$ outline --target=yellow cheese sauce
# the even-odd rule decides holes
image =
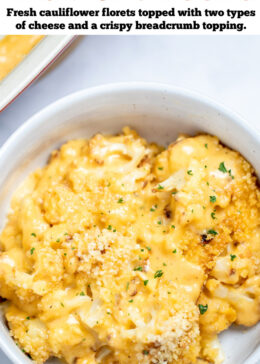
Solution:
[[[29,54],[35,45],[37,45],[44,36],[32,35],[9,35],[4,37],[4,38],[0,40],[0,81],[8,75],[25,57],[25,56]]]
[[[1,235],[0,272],[0,295],[9,301],[5,304],[5,314],[11,334],[22,350],[38,363],[42,363],[52,356],[60,358],[71,364],[105,364],[156,363],[163,364],[221,363],[223,359],[216,335],[234,323],[251,326],[257,323],[260,317],[260,194],[252,167],[237,153],[221,145],[216,137],[205,135],[190,137],[181,136],[165,150],[154,144],[150,144],[129,128],[124,128],[122,134],[115,136],[96,135],[90,140],[71,140],[53,153],[47,165],[31,174],[13,196],[8,221]]]

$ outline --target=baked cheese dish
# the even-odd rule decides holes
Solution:
[[[239,154],[223,146],[217,138],[209,135],[181,136],[166,149],[142,139],[136,132],[126,127],[121,135],[111,136],[96,135],[89,140],[72,140],[53,152],[46,166],[33,172],[14,194],[8,219],[0,238],[0,296],[7,300],[4,304],[5,316],[11,334],[19,347],[37,363],[43,363],[50,357],[57,357],[70,364],[163,364],[222,363],[224,359],[216,335],[234,323],[246,326],[256,325],[260,318],[260,193],[253,167]]]
[[[9,35],[4,37],[4,38],[0,40],[0,81],[8,75],[25,57],[27,55],[32,51],[33,47],[41,41],[44,36],[34,35]]]

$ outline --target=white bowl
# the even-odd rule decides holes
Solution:
[[[37,167],[44,165],[51,151],[69,139],[80,137],[89,137],[97,132],[110,133],[119,132],[124,125],[129,125],[150,141],[166,144],[174,140],[179,133],[195,134],[199,132],[204,132],[217,135],[223,143],[238,151],[252,163],[259,176],[260,172],[259,152],[260,148],[260,135],[238,116],[213,102],[198,95],[166,85],[131,83],[123,84],[107,85],[81,91],[66,97],[56,102],[39,112],[13,134],[0,151],[0,220],[3,226],[12,193],[25,176]],[[250,329],[234,327],[221,334],[221,340],[226,356],[225,364],[255,364],[260,363],[260,324]],[[12,361],[16,364],[33,363],[19,349],[10,337],[9,333],[2,318],[0,325],[0,346]]]

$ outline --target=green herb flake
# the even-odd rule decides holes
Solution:
[[[232,174],[232,172],[230,168],[228,171],[230,177],[233,179],[235,178]]]
[[[206,144],[208,143],[204,144],[205,148],[208,149],[208,144]]]
[[[147,285],[149,281],[150,280],[144,280],[143,282],[145,287],[146,285],[147,287]]]
[[[157,224],[161,225],[162,223],[162,221],[158,221]]]
[[[110,225],[108,225],[107,229],[110,230],[112,230],[112,226]]]
[[[57,239],[56,242],[60,242],[60,239]]]
[[[216,196],[210,196],[210,201],[211,203],[215,203],[216,201]]]
[[[163,266],[167,266],[167,265],[164,261]]]
[[[163,167],[158,167],[158,170],[163,170]]]
[[[215,235],[215,236],[219,233],[217,232],[213,229],[211,229],[207,231],[208,234]]]
[[[61,301],[60,304],[63,308],[64,306],[64,305]]]
[[[147,350],[143,350],[143,355],[149,355],[149,351]]]
[[[140,266],[136,267],[132,270],[137,271],[143,271],[143,268]]]
[[[215,212],[212,212],[211,215],[212,219],[216,219]]]
[[[30,317],[28,316],[27,315],[26,320],[30,320]]]
[[[131,299],[127,302],[132,303],[133,301],[133,299]]]
[[[171,252],[174,254],[178,253],[177,252],[177,250],[175,249]]]
[[[30,254],[33,255],[35,248],[33,247],[32,249],[31,247]]]
[[[189,170],[188,169],[187,174],[192,176],[193,174],[192,170]]]
[[[123,203],[123,201],[124,203],[123,198],[119,198],[117,202],[118,203]]]
[[[177,191],[173,191],[172,194],[173,195],[177,194]]]
[[[228,172],[225,166],[224,162],[221,162],[219,165],[219,166],[218,170],[222,172],[223,173],[227,173]]]
[[[238,256],[231,254],[230,253],[230,257],[231,261],[235,261],[233,260]]]
[[[32,234],[31,232],[31,236],[36,237],[36,234],[33,232]]]
[[[64,256],[67,256],[67,253],[64,253]]]
[[[171,225],[171,228],[174,229],[175,229],[175,225]]]
[[[81,291],[79,295],[81,296],[85,296],[85,294],[82,290],[82,293]]]
[[[148,251],[151,251],[151,249],[148,245],[146,248]]]
[[[163,190],[165,188],[163,186],[159,184],[157,188],[159,189],[157,190]]]
[[[200,314],[203,315],[208,309],[208,305],[207,304],[205,305],[200,304],[198,305],[200,312]]]
[[[127,282],[126,285],[126,291],[128,291],[129,287],[129,282]]]
[[[154,278],[159,278],[163,275],[163,271],[161,270],[157,270],[154,275]]]

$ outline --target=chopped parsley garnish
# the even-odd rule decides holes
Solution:
[[[225,166],[224,162],[221,162],[219,165],[219,166],[218,170],[224,173],[227,173],[228,172]]]
[[[33,248],[35,247],[31,248],[30,252],[31,256],[34,252],[35,248]]]
[[[163,263],[163,266],[167,266],[167,264],[165,263]]]
[[[234,175],[233,177],[231,169],[228,170],[229,176],[233,179],[234,179]]]
[[[177,191],[173,191],[172,194],[173,195],[177,194]]]
[[[137,271],[143,271],[143,270],[142,266],[137,266],[139,267],[136,267],[132,270]]]
[[[64,305],[61,301],[60,303],[63,308],[64,306]]]
[[[161,225],[163,223],[160,221],[158,221],[157,224]]]
[[[32,234],[31,232],[31,236],[36,237],[36,234],[33,232]]]
[[[123,201],[124,203],[123,198],[119,198],[117,202],[118,203],[123,203]]]
[[[26,317],[27,320],[31,320],[30,319],[29,315],[28,317]]]
[[[116,229],[113,229],[113,232],[116,232]]]
[[[146,248],[148,251],[151,251],[151,249],[148,245]]]
[[[210,202],[215,203],[216,201],[216,196],[210,196]]]
[[[208,143],[204,144],[205,148],[208,149],[208,144],[206,144]]]
[[[163,170],[163,167],[158,167],[158,170]]]
[[[231,254],[230,253],[230,257],[231,261],[235,261],[233,260],[238,256]]]
[[[154,278],[159,278],[163,275],[163,271],[161,270],[157,270],[154,275]]]
[[[85,296],[85,294],[82,290],[82,293],[81,291],[79,295],[81,296]]]
[[[159,206],[155,205],[149,210],[152,212],[154,212],[157,208]]]
[[[215,212],[212,212],[211,215],[212,219],[216,219]]]
[[[216,230],[211,229],[207,231],[207,233],[212,235],[216,235],[219,233],[215,231]]]
[[[57,239],[56,242],[60,242],[60,239]]]
[[[107,229],[110,230],[112,230],[112,226],[110,225],[108,225]]]
[[[171,252],[175,254],[176,252],[177,254],[177,250],[175,249]]]
[[[187,173],[189,175],[193,175],[193,174],[192,170],[188,170]]]
[[[208,305],[207,304],[205,305],[200,304],[198,305],[200,312],[200,314],[203,315],[208,309]]]
[[[143,350],[143,355],[149,355],[149,351],[147,350]]]
[[[126,285],[126,291],[128,291],[129,287],[129,282],[127,282]]]
[[[149,281],[150,280],[144,280],[143,282],[145,287],[146,285],[147,287],[147,285]]]
[[[66,231],[64,234],[65,236],[68,235],[69,235]]]
[[[209,166],[205,165],[204,164],[204,168],[207,168]]]
[[[132,303],[133,301],[133,299],[131,299],[127,302]]]
[[[175,225],[171,225],[171,228],[175,229]]]
[[[159,184],[157,188],[159,189],[157,190],[161,190],[165,188],[163,186]]]
[[[64,256],[67,256],[67,253],[64,253]]]
[[[144,252],[144,249],[142,247],[141,252]]]

